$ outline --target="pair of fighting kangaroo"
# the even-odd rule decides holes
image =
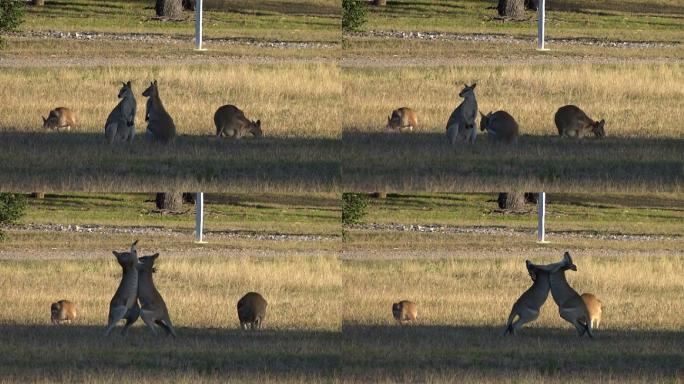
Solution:
[[[137,104],[132,89],[131,80],[126,83],[122,83],[123,85],[119,92],[118,96],[121,100],[109,115],[105,124],[105,136],[110,144],[116,141],[125,141],[132,142],[135,136],[135,117],[137,109]],[[176,135],[176,129],[175,124],[172,118],[165,109],[159,96],[156,79],[150,85],[141,95],[148,97],[146,108],[145,119],[148,123],[147,130],[147,136],[151,139],[166,143],[173,141]]]
[[[154,263],[159,255],[158,253],[150,256],[137,257],[137,240],[132,244],[129,252],[120,252],[112,251],[123,270],[122,279],[110,303],[108,322],[105,335],[109,335],[116,325],[122,320],[126,321],[122,331],[122,335],[126,334],[130,326],[140,317],[156,337],[158,333],[157,327],[161,327],[167,334],[176,337],[176,333],[171,322],[165,302],[154,284],[152,275],[155,271]]]
[[[546,265],[537,265],[526,259],[527,270],[534,283],[514,304],[506,324],[505,334],[515,334],[525,324],[537,319],[541,308],[548,296],[550,290],[553,298],[559,308],[559,313],[562,318],[575,326],[579,335],[582,336],[586,333],[593,339],[593,329],[598,328],[601,314],[601,303],[594,295],[588,294],[579,295],[568,283],[565,276],[565,270],[577,271],[577,267],[573,262],[569,252],[565,252],[562,261]]]

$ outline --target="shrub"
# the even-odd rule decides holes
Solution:
[[[359,223],[366,214],[367,212],[368,201],[366,195],[355,193],[343,193],[342,198],[342,223],[347,225]]]
[[[356,31],[365,23],[367,14],[366,6],[362,0],[342,0],[342,29],[345,31]]]
[[[25,195],[20,194],[4,193],[0,193],[0,224],[11,224],[16,222],[24,213],[27,204]],[[0,229],[0,239],[4,239],[5,235]]]
[[[21,0],[0,0],[0,33],[14,30],[18,27],[22,20],[24,9],[25,1]],[[0,36],[0,48],[5,44]]]

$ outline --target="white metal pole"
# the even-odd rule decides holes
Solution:
[[[195,208],[196,206],[196,217],[195,240],[196,243],[206,243],[203,241],[204,211],[204,197],[202,192],[198,192],[196,195]]]
[[[546,243],[545,236],[545,192],[539,192],[538,199],[538,243]]]
[[[203,6],[203,0],[196,0],[195,9],[196,13],[195,18],[196,16],[195,27],[195,50],[201,50],[199,51],[206,50],[202,46],[202,36],[203,32],[202,28]]]
[[[549,50],[545,48],[545,0],[539,0],[538,7],[538,50]]]

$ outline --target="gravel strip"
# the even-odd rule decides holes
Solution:
[[[344,37],[355,38],[407,39],[414,40],[439,41],[493,42],[511,44],[524,44],[528,45],[536,42],[536,38],[532,37],[521,37],[499,34],[462,34],[443,32],[414,32],[392,31],[365,31],[367,32],[345,33]],[[566,45],[583,45],[599,47],[624,48],[631,49],[637,48],[641,49],[646,48],[666,48],[679,46],[682,42],[644,41],[625,41],[590,38],[548,38],[544,41],[549,44]]]
[[[8,232],[23,233],[57,232],[72,233],[115,234],[127,234],[156,235],[172,237],[187,236],[191,236],[194,232],[193,230],[180,228],[169,228],[149,226],[142,227],[134,226],[119,226],[85,225],[43,224],[26,224],[12,226],[7,228]],[[338,241],[341,237],[306,234],[297,234],[263,233],[251,231],[216,231],[206,230],[204,234],[208,239],[212,238],[261,240],[274,241],[290,241],[313,242]]]
[[[346,228],[353,230],[385,232],[403,232],[426,233],[459,234],[488,234],[512,236],[520,237],[524,236],[528,237],[534,235],[537,231],[527,229],[490,226],[455,226],[435,224],[420,225],[416,224],[399,224],[395,223],[383,224],[372,223],[368,224],[351,225]],[[575,231],[546,231],[547,236],[567,238],[578,238],[606,240],[647,241],[680,240],[682,236],[670,236],[651,234],[622,234],[604,233],[588,230],[579,230]]]

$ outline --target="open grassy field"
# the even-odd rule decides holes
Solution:
[[[603,318],[595,339],[578,338],[573,327],[558,316],[556,305],[550,297],[542,309],[539,319],[525,328],[520,335],[502,337],[506,319],[515,300],[531,285],[524,264],[526,258],[539,262],[556,262],[563,254],[542,258],[533,253],[481,257],[474,248],[469,256],[426,261],[419,258],[388,261],[344,261],[344,298],[354,310],[345,312],[343,317],[342,364],[345,377],[362,382],[451,382],[456,378],[461,382],[660,382],[678,382],[681,378],[684,356],[681,350],[684,288],[679,277],[683,272],[681,255],[664,257],[655,252],[649,255],[594,256],[591,252],[574,252],[578,272],[568,272],[568,281],[579,292],[592,292],[604,302]],[[418,320],[415,325],[400,327],[392,320],[391,303],[404,299],[412,300],[418,304]]]
[[[364,225],[346,227],[343,257],[343,291],[349,311],[343,312],[342,369],[344,380],[363,382],[508,382],[512,383],[599,382],[681,382],[684,357],[681,350],[684,289],[681,279],[684,244],[681,235],[682,198],[678,195],[659,195],[548,194],[547,210],[548,244],[537,244],[534,229],[536,218],[533,206],[526,212],[508,213],[496,210],[495,194],[391,194],[385,199],[371,199]],[[578,338],[573,327],[558,316],[556,303],[549,297],[538,320],[526,326],[518,336],[502,336],[506,319],[515,300],[532,284],[523,263],[527,258],[538,263],[557,262],[568,249],[579,271],[566,273],[570,284],[579,292],[593,292],[603,303],[603,317],[595,339]],[[398,326],[392,318],[391,307],[398,300],[412,300],[418,305],[418,321],[415,325]]]
[[[29,198],[26,213],[17,224],[6,228],[7,239],[0,244],[0,257],[21,259],[23,253],[34,254],[53,254],[63,257],[70,252],[76,257],[89,257],[93,249],[115,249],[142,236],[146,246],[177,254],[191,253],[218,255],[252,254],[256,251],[266,254],[292,254],[315,251],[333,256],[339,251],[340,223],[339,195],[333,194],[257,194],[205,194],[204,238],[208,244],[194,244],[195,206],[186,202],[180,212],[167,212],[156,210],[154,202],[154,194],[105,194],[70,193],[61,195],[49,194],[43,199]]]
[[[598,2],[583,0],[564,1],[560,0],[548,0],[547,5],[547,37],[582,37],[630,40],[681,41],[684,11],[684,6],[676,0],[614,0]],[[387,7],[369,7],[370,16],[363,30],[441,31],[474,34],[478,33],[508,34],[532,37],[536,37],[536,12],[527,10],[526,20],[520,21],[503,20],[497,16],[496,8],[497,2],[493,0],[462,0],[428,1],[397,0],[388,2]]]
[[[194,26],[194,12],[185,12],[182,20],[161,20],[156,18],[152,4],[146,1],[97,1],[87,0],[72,2],[47,0],[44,7],[27,7],[27,13],[19,31],[6,36],[6,46],[0,54],[0,58],[18,60],[27,63],[61,58],[79,62],[104,59],[132,62],[136,59],[150,61],[151,57],[161,60],[179,59],[200,62],[215,62],[221,59],[240,57],[265,57],[281,59],[337,58],[340,38],[340,4],[329,0],[296,0],[284,2],[266,1],[243,2],[230,0],[205,1],[203,32],[204,46],[209,52],[193,52]]]
[[[115,66],[91,67],[16,68],[3,70],[0,79],[4,86],[0,94],[7,101],[0,109],[1,174],[4,189],[17,190],[38,189],[50,191],[97,190],[104,192],[154,190],[173,185],[177,189],[234,190],[333,190],[339,181],[338,147],[341,125],[339,68],[335,64],[296,64],[232,65]],[[121,82],[131,79],[138,103],[137,130],[139,136],[133,144],[107,145],[103,133],[105,119],[118,102],[116,98]],[[154,78],[159,81],[160,96],[176,124],[179,137],[171,146],[153,145],[144,140],[144,116],[146,99],[140,94]],[[262,121],[263,140],[230,141],[216,139],[213,115],[218,107],[227,104],[238,105],[250,119]],[[71,107],[77,114],[77,126],[70,133],[45,132],[40,118],[57,106]],[[16,95],[36,95],[25,98]]]
[[[345,105],[343,122],[342,161],[344,190],[478,191],[511,188],[516,189],[579,192],[598,188],[605,191],[676,191],[681,189],[684,166],[680,154],[684,147],[682,132],[673,122],[681,117],[684,98],[680,65],[623,65],[444,66],[370,67],[347,67],[342,70]],[[520,138],[516,146],[504,146],[489,142],[483,134],[475,145],[460,145],[454,148],[448,143],[444,131],[449,114],[463,100],[457,96],[464,82],[477,82],[476,94],[480,112],[505,110],[513,115],[520,126]],[[559,139],[553,118],[557,108],[567,104],[579,105],[591,118],[606,120],[606,139],[587,138],[579,141]],[[385,129],[386,119],[392,110],[402,106],[412,107],[418,114],[418,129],[409,134],[393,134]]]
[[[62,382],[73,381],[106,382],[117,380],[193,382],[235,380],[263,380],[277,382],[324,382],[335,376],[339,361],[338,343],[340,327],[339,307],[334,304],[341,288],[338,258],[314,255],[295,257],[168,257],[160,256],[155,282],[166,302],[178,335],[177,339],[153,338],[140,320],[125,339],[115,332],[108,338],[102,337],[110,299],[117,287],[121,272],[111,253],[102,251],[95,260],[60,260],[0,261],[2,302],[3,310],[0,314],[0,328],[6,337],[0,349],[0,366],[3,372],[3,382]],[[238,299],[247,291],[259,291],[269,303],[264,329],[257,333],[247,333],[239,329],[235,306]],[[65,298],[76,302],[80,311],[75,324],[59,327],[49,324],[50,302]],[[153,253],[153,249],[141,246],[140,253]]]

